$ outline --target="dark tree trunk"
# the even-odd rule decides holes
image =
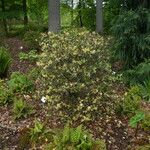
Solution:
[[[27,4],[26,0],[24,0],[22,1],[23,7],[24,19],[24,25],[26,26],[28,24],[28,20],[27,9]]]
[[[82,9],[81,11],[82,7],[82,2],[83,1],[79,0],[79,9],[78,13],[79,17],[80,27],[83,27],[82,14]]]
[[[4,29],[7,36],[8,32],[7,21],[5,17],[4,16],[3,21]],[[1,4],[2,10],[2,12],[5,13],[5,0],[1,0],[2,6]]]
[[[71,23],[73,26],[73,16],[74,16],[73,12],[74,4],[74,0],[72,0],[71,3],[71,8],[72,6],[71,13]]]

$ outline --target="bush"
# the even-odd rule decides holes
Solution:
[[[26,102],[21,99],[15,99],[13,109],[13,111],[15,119],[25,118],[33,113],[33,109],[29,106],[26,104]]]
[[[150,28],[149,23],[150,25],[149,15],[149,11],[146,9],[141,8],[135,11],[131,10],[130,11],[126,11],[117,18],[118,19],[114,21],[114,25],[112,29],[114,35],[116,39],[114,43],[113,50],[114,54],[117,59],[119,59],[124,62],[125,69],[126,68],[131,68],[136,65],[140,63],[146,59],[150,58],[150,33],[149,35]]]
[[[38,58],[37,51],[36,50],[32,50],[28,53],[22,53],[24,52],[19,53],[19,57],[21,61],[23,60],[27,60],[33,62],[37,60]]]
[[[72,150],[76,149],[83,150],[106,150],[106,146],[104,141],[100,140],[94,140],[91,136],[87,131],[83,130],[82,126],[78,126],[77,128],[71,128],[67,125],[64,129],[65,130],[61,131],[55,135],[52,143],[48,145],[46,149],[54,149],[67,150],[72,149]]]
[[[126,94],[125,92],[125,96],[124,96],[122,104],[119,105],[118,110],[124,114],[126,114],[130,116],[134,115],[140,108],[141,101],[142,99],[140,95],[140,88],[137,86],[133,86],[133,88],[132,86]]]
[[[5,48],[4,47],[0,47],[0,78],[6,77],[7,75],[11,60],[11,58],[9,54]]]
[[[18,72],[16,72],[12,73],[12,74],[9,81],[8,82],[8,87],[9,87],[11,91],[16,92],[30,92],[34,89],[34,85],[33,85],[32,81],[29,80],[27,76],[22,74]]]
[[[137,66],[130,70],[127,70],[124,74],[124,78],[127,83],[132,85],[137,84],[142,84],[148,80],[150,80],[150,59],[148,59],[141,63]]]
[[[45,96],[50,104],[51,108],[57,112],[62,113],[64,119],[66,115],[69,117],[73,117],[74,119],[81,118],[85,120],[88,120],[97,115],[100,115],[104,108],[108,107],[107,102],[110,102],[113,98],[114,94],[112,89],[112,73],[111,66],[109,63],[109,59],[108,44],[110,40],[102,37],[95,33],[91,33],[82,29],[78,30],[74,29],[76,30],[70,31],[65,31],[59,34],[50,33],[47,35],[43,35],[41,44],[43,52],[41,55],[37,64],[41,70],[41,75],[38,80],[42,86],[40,90],[41,96]],[[102,107],[103,104],[107,106]],[[113,102],[110,103],[113,105]]]
[[[39,44],[40,32],[33,31],[29,31],[25,33],[24,36],[24,40],[30,50],[39,50],[40,48]]]
[[[13,101],[12,98],[12,94],[11,93],[4,84],[3,81],[0,81],[0,106],[6,105],[12,102]]]

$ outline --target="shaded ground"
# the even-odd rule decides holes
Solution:
[[[13,37],[15,38],[11,38],[4,40],[4,41],[9,48],[10,53],[12,58],[12,61],[11,66],[9,70],[9,73],[11,73],[15,71],[19,71],[23,73],[25,73],[29,71],[34,65],[27,61],[22,61],[22,63],[19,59],[18,54],[21,52],[28,52],[29,50],[23,41],[18,38]]]
[[[136,150],[135,146],[137,143],[142,145],[143,144],[148,144],[149,141],[148,136],[150,134],[148,131],[147,133],[140,130],[136,139],[134,136],[134,130],[129,127],[128,124],[128,119],[123,117],[119,117],[115,115],[111,115],[111,116],[106,115],[94,121],[84,124],[93,134],[95,138],[100,138],[105,140],[107,144],[107,149],[110,150],[126,150],[130,149],[132,150]],[[62,128],[63,124],[58,117],[54,116],[50,117],[46,114],[48,114],[48,107],[40,102],[40,100],[34,101],[33,102],[32,95],[24,95],[25,99],[36,109],[36,113],[34,114],[30,117],[26,119],[16,121],[15,122],[11,111],[11,107],[6,107],[0,108],[0,150],[4,150],[2,149],[6,148],[9,150],[21,150],[18,147],[20,136],[22,136],[28,127],[31,127],[35,118],[39,118],[42,122],[44,122],[51,128]],[[27,61],[20,62],[18,55],[18,54],[23,51],[27,53],[28,49],[25,45],[20,39],[16,38],[10,38],[6,40],[5,41],[10,49],[10,52],[13,59],[12,64],[10,68],[9,73],[11,73],[15,71],[19,71],[23,73],[25,73],[29,71],[36,64],[32,64]],[[121,93],[123,91],[119,91],[120,89],[117,91]],[[27,146],[25,149],[29,149]],[[44,149],[42,148],[36,148],[39,149]]]

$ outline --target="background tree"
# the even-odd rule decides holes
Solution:
[[[27,25],[28,24],[28,20],[27,9],[27,1],[25,0],[22,1],[23,6],[23,10],[24,18],[24,25]]]
[[[97,33],[101,33],[103,30],[103,15],[102,11],[103,7],[103,0],[96,0],[96,31]]]
[[[48,6],[49,10],[49,24],[48,31],[51,32],[59,32],[60,28],[60,0],[49,0]]]
[[[1,0],[1,7],[3,15],[3,22],[4,28],[6,35],[8,34],[7,21],[5,17],[4,18],[5,12],[5,1],[3,0]]]

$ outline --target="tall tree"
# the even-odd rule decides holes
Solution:
[[[60,28],[60,0],[49,0],[49,5],[48,3],[49,11],[49,22],[48,31],[51,32],[55,32],[55,33],[59,32]]]
[[[79,17],[80,27],[83,27],[82,14],[82,0],[79,0],[79,4],[78,5],[79,9],[78,13]]]
[[[98,33],[102,33],[103,31],[103,0],[96,0],[96,32]]]
[[[4,14],[3,21],[4,29],[7,36],[8,33],[7,20],[6,21],[5,14],[5,0],[1,0],[1,5],[2,11]]]
[[[24,25],[27,25],[28,24],[28,20],[27,9],[27,1],[25,0],[22,1],[23,7],[24,19]]]
[[[73,24],[73,22],[74,10],[73,11],[74,7],[74,0],[71,0],[71,24]]]

